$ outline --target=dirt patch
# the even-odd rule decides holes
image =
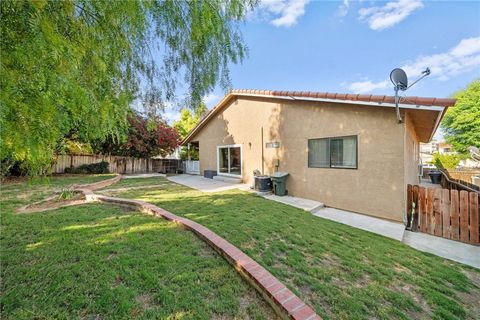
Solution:
[[[338,258],[334,256],[329,253],[326,253],[322,255],[322,260],[321,258],[320,262],[324,267],[333,268],[337,268],[341,266],[341,264]]]
[[[85,203],[85,196],[80,192],[75,192],[72,198],[68,199],[61,199],[58,194],[56,194],[45,199],[19,208],[15,211],[18,213],[25,213],[42,212],[46,211],[53,210],[63,207],[77,205]]]
[[[395,272],[399,273],[403,273],[412,274],[412,271],[409,269],[397,263],[395,263],[394,268]]]
[[[165,184],[148,185],[134,186],[130,187],[112,188],[100,190],[98,190],[95,192],[101,194],[108,193],[121,193],[126,191],[135,190],[148,189],[157,188],[161,188],[168,184]]]
[[[115,280],[113,284],[114,287],[116,287],[124,284],[123,278],[120,276],[116,276]]]
[[[368,273],[364,273],[360,278],[355,281],[354,286],[357,288],[363,288],[369,285],[370,283],[370,276]]]
[[[147,310],[155,307],[155,305],[152,298],[149,294],[143,294],[141,295],[136,297],[136,301],[137,301],[142,309],[143,310]]]
[[[432,316],[432,311],[430,306],[427,302],[425,298],[419,293],[416,287],[410,284],[398,284],[393,286],[393,290],[404,294],[411,297],[417,306],[421,307],[421,311],[409,310],[405,310],[411,319],[430,319]]]

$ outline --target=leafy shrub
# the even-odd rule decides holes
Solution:
[[[437,152],[433,156],[433,158],[432,163],[439,169],[451,169],[456,168],[462,158],[459,155],[455,154],[441,154]]]
[[[80,166],[76,168],[71,167],[69,168],[65,168],[65,173],[82,174],[98,174],[109,173],[109,163],[105,161],[100,162],[92,164],[85,164]]]

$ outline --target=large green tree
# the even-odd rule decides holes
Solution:
[[[454,149],[459,152],[464,154],[468,152],[467,147],[474,146],[480,148],[480,80],[476,80],[468,85],[466,89],[462,90],[455,94],[457,101],[454,107],[449,108],[442,121],[441,126],[444,132],[446,141],[453,145]]]
[[[155,0],[143,1],[77,0],[52,1],[38,0],[1,0],[0,5],[0,47],[1,51],[0,72],[0,134],[1,142],[0,161],[22,161],[31,173],[42,173],[48,168],[58,141],[67,136],[75,136],[82,141],[102,140],[113,135],[120,139],[125,136],[130,105],[134,99],[142,99],[150,114],[155,114],[152,110],[176,98],[177,82],[183,82],[188,89],[189,105],[198,105],[202,97],[218,84],[229,86],[228,65],[242,60],[246,52],[238,26],[256,0],[207,0],[189,1]]]

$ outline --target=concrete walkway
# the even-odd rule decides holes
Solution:
[[[426,252],[445,258],[459,262],[480,269],[480,247],[451,240],[418,232],[405,231],[403,242],[408,245],[420,251]]]
[[[278,196],[271,193],[256,193],[259,195],[267,199],[285,204],[301,209],[308,211],[312,211],[324,207],[324,204],[320,202],[312,200],[295,197],[289,196]]]
[[[238,189],[246,191],[250,191],[250,185],[244,184],[240,184],[236,183],[234,184],[202,177],[203,176],[184,174],[179,175],[171,176],[170,175],[167,179],[173,182],[204,192],[220,192],[234,189]]]
[[[405,229],[404,224],[360,214],[333,208],[320,208],[312,212],[312,215],[334,221],[367,231],[374,233],[400,241],[402,241]]]

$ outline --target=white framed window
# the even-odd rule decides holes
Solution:
[[[315,168],[333,168],[358,169],[358,159],[357,136],[346,136],[342,137],[333,137],[314,139],[308,139],[308,167]]]
[[[242,145],[238,144],[233,145],[217,146],[217,174],[219,175],[232,176],[237,177],[242,175]]]

